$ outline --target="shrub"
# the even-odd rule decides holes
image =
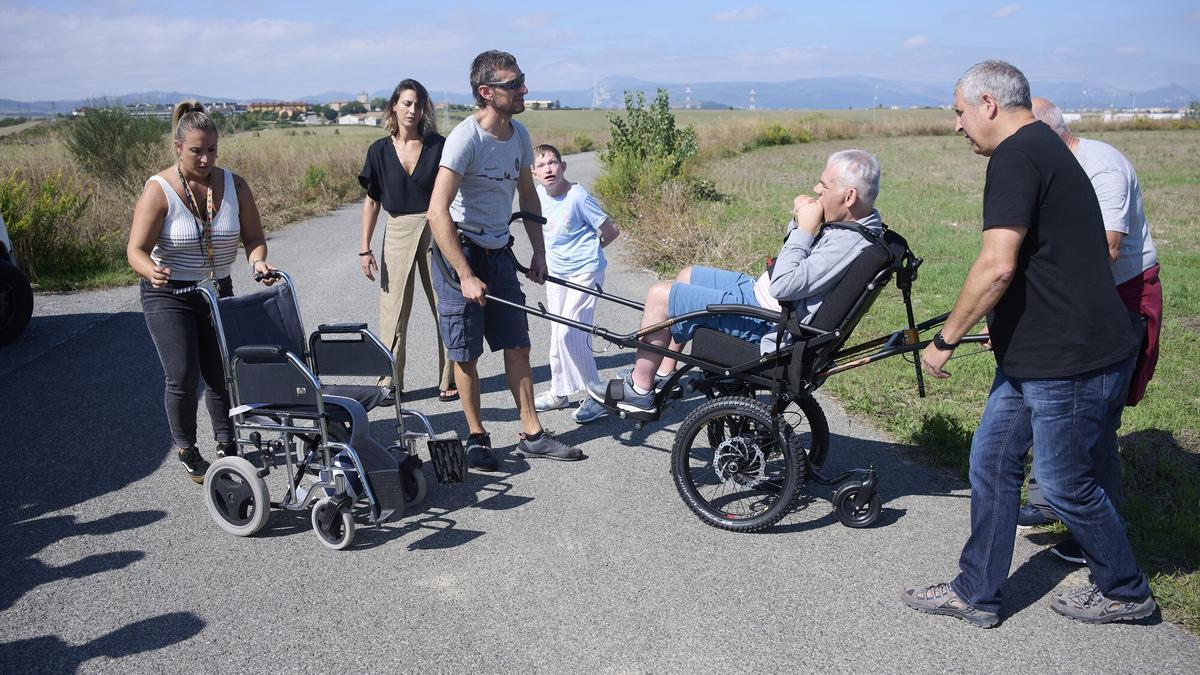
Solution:
[[[573,139],[578,152],[588,152],[594,150],[596,146],[594,139],[586,135],[580,134]]]
[[[18,179],[15,173],[0,181],[0,211],[10,235],[19,264],[31,281],[37,282],[40,276],[59,274],[102,265],[106,260],[106,243],[103,238],[88,241],[79,236],[75,223],[85,212],[90,199],[59,173],[33,186],[28,180]]]
[[[99,107],[88,111],[87,115],[71,123],[66,133],[65,144],[79,168],[103,182],[132,194],[139,194],[146,178],[169,162],[168,144],[165,137],[170,124],[158,119],[133,116],[123,108]]]
[[[684,163],[698,152],[694,127],[677,128],[674,115],[670,110],[668,92],[660,88],[653,103],[647,108],[644,93],[625,93],[626,115],[609,114],[612,136],[605,151],[601,156],[611,178],[605,188],[616,191],[608,193],[613,197],[627,198],[636,192],[654,188],[668,180],[682,175]]]
[[[322,165],[315,165],[309,164],[302,179],[302,185],[306,191],[316,191],[324,188],[328,180],[328,170]]]

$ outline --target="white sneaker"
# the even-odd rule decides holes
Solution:
[[[584,424],[594,421],[607,413],[607,410],[600,404],[589,397],[584,399],[574,413],[572,413],[572,417],[577,423]]]
[[[569,406],[569,398],[566,396],[554,396],[550,391],[544,391],[535,398],[535,411],[542,412],[565,408]]]

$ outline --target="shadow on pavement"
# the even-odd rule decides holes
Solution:
[[[122,312],[96,323],[90,330],[9,373],[0,382],[0,406],[6,422],[0,429],[0,446],[5,449],[6,475],[20,479],[10,481],[0,512],[0,523],[11,524],[41,516],[118,490],[149,475],[161,465],[171,445],[163,405],[163,376],[158,356],[139,312]],[[201,438],[211,437],[211,430],[201,430]]]
[[[207,624],[192,612],[174,612],[135,622],[81,645],[71,645],[55,634],[0,644],[0,671],[11,673],[22,672],[76,672],[83,663],[98,657],[119,658],[156,650],[183,642],[199,634]]]

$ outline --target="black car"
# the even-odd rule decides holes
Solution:
[[[2,216],[0,216],[0,345],[11,343],[24,329],[31,318],[33,307],[33,293],[27,277],[17,266],[11,240],[8,235]]]

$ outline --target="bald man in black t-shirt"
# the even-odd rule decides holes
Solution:
[[[955,86],[956,131],[961,131],[977,154],[989,157],[984,194],[982,246],[948,319],[922,354],[922,369],[938,378],[950,377],[943,368],[960,339],[986,314],[998,370],[970,452],[971,532],[959,560],[960,574],[951,582],[906,589],[901,598],[915,610],[953,616],[985,628],[999,623],[1000,592],[1011,565],[1026,450],[1032,445],[1049,451],[1035,453],[1033,470],[1047,500],[1078,539],[1090,567],[1092,584],[1054,596],[1050,607],[1069,618],[1094,624],[1143,618],[1156,609],[1144,574],[1139,570],[1117,509],[1096,480],[1094,468],[1106,422],[1120,405],[1138,343],[1110,277],[1102,215],[1088,176],[1055,133],[1032,116],[1028,82],[1019,70],[1002,61],[986,61],[971,67]]]

